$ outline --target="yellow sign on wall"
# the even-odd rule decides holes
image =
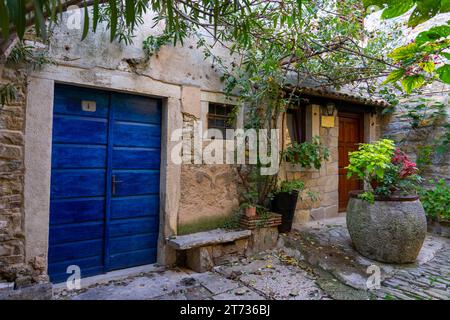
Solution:
[[[322,127],[326,127],[330,128],[335,126],[335,117],[333,116],[322,116],[321,119]]]

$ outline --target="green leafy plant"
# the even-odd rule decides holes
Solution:
[[[368,144],[360,144],[358,151],[351,152],[349,155],[349,165],[347,168],[347,177],[350,178],[354,176],[369,183],[373,181],[382,181],[385,175],[386,170],[391,166],[391,160],[394,153],[395,147],[394,141],[387,139],[381,139],[383,140]]]
[[[284,159],[288,162],[292,164],[298,164],[304,168],[311,168],[320,169],[323,162],[329,159],[329,150],[322,143],[319,136],[315,136],[311,142],[307,142],[299,143],[295,142],[288,146],[283,153]]]
[[[347,175],[348,178],[355,177],[362,180],[371,187],[371,190],[367,190],[358,197],[372,203],[375,199],[375,195],[382,196],[388,196],[392,194],[411,194],[417,189],[417,185],[422,182],[422,178],[417,174],[418,170],[416,164],[409,160],[408,156],[395,146],[394,141],[387,139],[383,139],[371,144],[361,144],[358,151],[350,152],[350,157]]]
[[[305,188],[305,186],[304,181],[300,180],[296,179],[298,180],[294,180],[288,181],[286,180],[281,182],[280,186],[276,192],[285,192],[290,194],[294,192],[302,192]]]
[[[444,220],[450,220],[450,186],[446,185],[445,181],[441,179],[436,183],[433,179],[428,182],[435,187],[431,188],[421,188],[419,191],[420,199],[423,206],[428,217],[433,219]]]

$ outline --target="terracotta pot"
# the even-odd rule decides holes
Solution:
[[[256,207],[249,207],[245,209],[245,215],[248,217],[256,217]]]

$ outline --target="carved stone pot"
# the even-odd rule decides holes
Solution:
[[[356,193],[352,193],[347,208],[347,227],[355,249],[364,256],[377,261],[389,263],[411,263],[415,261],[423,244],[426,235],[427,225],[425,213],[421,203],[417,196],[383,198],[379,198],[372,204],[358,198]]]

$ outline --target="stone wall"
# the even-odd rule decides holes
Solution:
[[[0,83],[5,84],[13,81],[18,92],[17,100],[0,107],[0,279],[9,277],[7,268],[10,266],[24,264],[25,251],[23,221],[23,196],[24,162],[23,151],[24,141],[25,109],[26,95],[25,78],[24,70],[15,70],[10,66],[6,66],[3,71]]]
[[[46,267],[38,258],[26,263],[25,254],[24,200],[24,144],[25,114],[27,83],[27,71],[26,66],[8,64],[1,67],[0,84],[12,83],[17,91],[15,100],[0,107],[0,281],[14,282],[18,286],[23,286],[35,282],[45,281],[46,277],[41,275]]]
[[[447,94],[439,93],[439,90],[436,90],[439,94],[427,96],[436,101],[440,101],[446,105],[447,116],[442,118],[434,125],[425,123],[421,123],[418,128],[412,128],[411,123],[411,119],[405,116],[406,111],[401,105],[410,103],[408,100],[402,101],[393,114],[383,117],[381,128],[382,135],[386,137],[391,138],[396,141],[401,148],[410,156],[413,161],[417,161],[419,156],[424,155],[424,151],[423,147],[429,145],[434,145],[436,140],[450,130],[444,127],[450,123],[450,107]],[[426,179],[425,184],[429,184],[428,180],[432,179],[435,180],[443,179],[450,185],[450,153],[447,145],[447,151],[442,154],[432,152],[429,163],[420,166],[420,174]]]
[[[226,164],[205,165],[203,164],[183,164],[181,172],[181,192],[180,205],[178,215],[178,234],[185,234],[208,230],[220,227],[232,216],[239,205],[238,182],[234,166]],[[183,118],[183,128],[184,150],[190,150],[191,154],[194,155],[194,126],[198,125],[198,119],[190,113],[184,113]],[[206,147],[210,141],[205,141],[202,147]]]

